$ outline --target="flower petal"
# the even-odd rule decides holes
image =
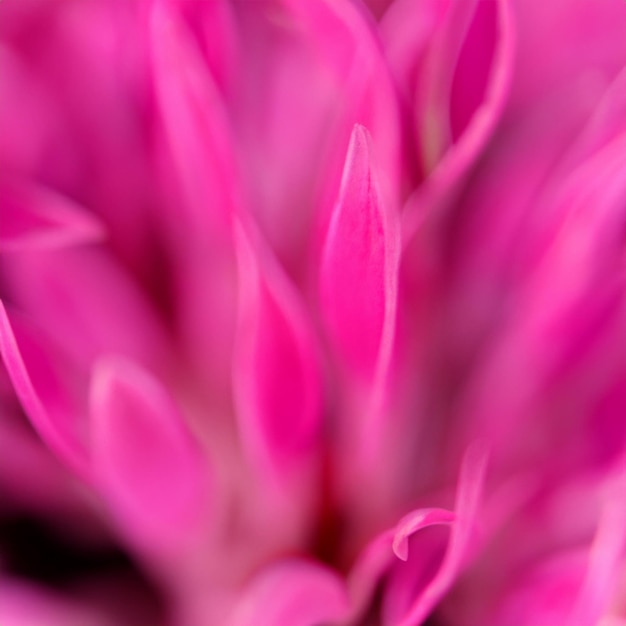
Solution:
[[[97,241],[103,238],[105,233],[103,225],[93,216],[77,207],[68,199],[52,191],[35,185],[3,180],[0,184],[0,252],[33,248],[52,248],[70,246]]]
[[[434,22],[429,43],[425,50],[414,55],[423,58],[417,63],[404,60],[404,64],[415,65],[422,71],[412,70],[417,97],[418,142],[421,146],[424,172],[428,178],[408,202],[405,217],[404,243],[410,241],[425,215],[435,207],[450,201],[491,137],[503,113],[507,100],[513,69],[515,45],[515,30],[510,0],[498,0],[494,2],[477,2],[472,0],[448,3],[448,8],[442,12],[440,3],[436,3],[435,16],[429,19]],[[416,28],[405,14],[413,0],[399,4],[391,13],[392,23],[401,29]],[[417,45],[424,47],[418,38]]]
[[[349,575],[348,582],[351,598],[351,617],[357,618],[367,606],[378,580],[391,569],[383,600],[387,623],[408,626],[421,623],[451,585],[472,551],[469,541],[474,530],[487,460],[487,452],[483,442],[475,442],[467,450],[463,459],[457,490],[455,512],[438,508],[420,509],[413,511],[400,520],[396,527],[382,533],[371,542],[358,558]],[[408,539],[420,530],[439,525],[450,526],[451,531],[443,559],[432,579],[419,591],[414,590],[424,565],[424,554],[411,556]],[[439,545],[432,545],[433,550],[438,550]],[[406,562],[398,564],[396,558]]]
[[[320,274],[320,292],[322,311],[334,346],[352,374],[367,384],[372,382],[379,367],[387,368],[394,337],[397,293],[398,233],[395,217],[380,196],[375,167],[371,162],[371,139],[366,129],[358,125],[354,128],[348,152],[339,198],[335,207],[327,235]]]
[[[37,340],[28,329],[11,321],[4,306],[0,300],[0,352],[17,396],[33,425],[45,442],[65,461],[84,477],[86,473],[86,452],[80,436],[80,426],[77,422],[79,411],[68,390],[58,376],[53,360],[42,342]]]
[[[465,563],[476,547],[470,544],[474,533],[487,463],[487,450],[482,442],[475,442],[468,449],[464,457],[460,474],[455,507],[456,521],[452,524],[450,538],[440,567],[430,582],[418,593],[403,616],[394,622],[402,626],[413,626],[421,623],[449,589]]]
[[[170,2],[154,2],[150,16],[150,40],[156,96],[166,141],[170,150],[174,174],[182,190],[185,202],[176,208],[176,219],[180,221],[180,208],[187,219],[185,235],[193,240],[197,237],[214,237],[225,232],[228,226],[236,189],[233,178],[233,157],[230,151],[232,142],[221,96],[208,69],[202,59],[191,35]]]
[[[157,368],[166,363],[169,347],[164,329],[149,302],[118,259],[106,249],[94,246],[48,251],[31,250],[13,254],[3,270],[5,287],[12,301],[62,346],[73,359],[87,369],[103,353],[115,352],[136,360],[143,364]]]
[[[261,618],[264,626],[316,626],[321,623],[336,622],[344,619],[348,611],[348,600],[345,588],[340,578],[332,571],[316,563],[297,560],[290,560],[275,564],[260,573],[244,591],[234,615],[230,622],[231,626],[257,626]]]
[[[236,244],[239,268],[240,298],[236,358],[233,372],[236,397],[242,437],[253,462],[269,469],[283,468],[316,443],[321,415],[321,385],[318,358],[306,313],[295,292],[275,260],[262,251],[258,239],[252,239],[239,222],[236,227]]]
[[[207,469],[199,451],[186,428],[182,417],[168,393],[155,378],[135,364],[120,358],[110,358],[99,362],[94,371],[90,392],[91,434],[91,454],[95,479],[109,501],[114,515],[134,539],[159,549],[179,548],[192,539],[202,520],[208,499]]]

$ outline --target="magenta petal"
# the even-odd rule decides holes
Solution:
[[[236,244],[239,268],[240,298],[236,356],[233,373],[241,435],[254,463],[277,469],[292,461],[315,444],[320,423],[321,382],[319,375],[318,357],[306,313],[295,291],[278,265],[266,250],[262,250],[259,240],[251,238],[242,225],[236,225]]]
[[[202,520],[208,497],[207,472],[200,453],[191,437],[175,404],[161,384],[147,372],[130,362],[115,357],[99,362],[94,372],[90,398],[93,473],[110,505],[114,515],[134,539],[159,549],[177,548],[185,545]]]
[[[85,477],[86,461],[85,451],[79,436],[79,426],[76,421],[80,413],[58,377],[51,359],[44,348],[23,328],[11,322],[4,306],[0,300],[0,353],[16,393],[26,413],[43,440],[65,461]]]
[[[97,241],[103,238],[105,233],[103,225],[92,215],[82,210],[68,199],[50,190],[30,184],[23,184],[12,181],[1,181],[0,186],[0,252],[4,252],[29,248],[53,248],[80,244]]]
[[[394,335],[397,291],[398,233],[396,221],[380,195],[374,167],[371,161],[371,139],[365,127],[355,125],[349,146],[339,198],[334,210],[325,243],[320,278],[321,307],[333,343],[349,369],[363,381],[372,382],[379,366],[389,359]]]
[[[230,626],[257,626],[261,623],[265,626],[317,626],[323,623],[335,623],[345,618],[348,612],[348,600],[344,584],[334,572],[317,563],[297,560],[289,560],[270,566],[259,574],[244,591],[238,602],[238,606],[233,617],[229,622]]]

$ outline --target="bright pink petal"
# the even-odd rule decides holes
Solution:
[[[16,393],[27,415],[42,438],[61,458],[84,476],[86,469],[86,454],[82,437],[82,428],[78,420],[80,416],[79,407],[70,393],[69,389],[59,377],[59,372],[42,341],[38,341],[28,329],[10,320],[4,305],[0,301],[0,353]]]
[[[233,373],[241,435],[251,457],[262,466],[277,469],[293,461],[316,444],[321,416],[321,385],[317,353],[306,313],[291,284],[268,252],[261,249],[260,241],[252,238],[242,225],[237,225],[236,242],[239,268],[240,302],[236,357]]]
[[[128,361],[112,358],[99,363],[94,373],[90,395],[91,427],[91,453],[94,477],[111,506],[113,514],[133,539],[159,550],[179,549],[193,539],[202,521],[208,499],[207,468],[175,404],[161,384],[146,371]]]
[[[260,619],[264,626],[317,626],[318,624],[341,622],[348,614],[348,600],[345,588],[341,580],[333,571],[313,562],[292,560],[278,563],[269,567],[258,575],[243,592],[234,615],[229,623],[233,626],[257,626]]]
[[[334,211],[327,235],[320,274],[320,286],[322,311],[332,340],[341,358],[357,378],[368,383],[374,379],[378,367],[385,367],[389,359],[394,335],[397,291],[398,234],[395,217],[380,195],[375,166],[371,162],[371,139],[366,129],[357,125],[354,129],[347,156],[339,198]]]

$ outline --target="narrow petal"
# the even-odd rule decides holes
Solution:
[[[102,239],[105,233],[104,228],[97,218],[76,206],[68,199],[47,189],[34,185],[5,180],[0,182],[0,252],[33,248],[56,248],[94,242]]]
[[[223,75],[230,62],[217,47],[221,43],[230,46],[233,35],[227,32],[230,6],[224,2],[174,2],[168,1],[153,3],[150,18],[150,47],[154,87],[159,116],[157,130],[162,135],[160,145],[164,148],[162,178],[165,187],[172,190],[173,201],[165,205],[158,217],[164,221],[164,234],[172,260],[176,323],[181,342],[192,363],[201,371],[209,392],[226,394],[233,345],[234,321],[236,315],[235,264],[230,218],[239,205],[240,181],[236,178],[228,114],[211,70],[218,72],[224,81],[231,82],[237,78],[237,74]],[[204,40],[209,49],[210,68],[202,55],[201,43],[195,36],[195,30],[206,28]],[[184,18],[184,11],[189,11],[188,22]]]
[[[394,217],[380,196],[375,170],[371,160],[370,136],[366,129],[357,125],[354,129],[348,151],[339,198],[334,210],[326,240],[320,276],[320,289],[322,311],[334,346],[352,374],[368,384],[373,380],[380,363],[389,359],[394,335],[397,291],[398,233]]]
[[[263,233],[289,275],[301,277],[311,254],[317,259],[340,183],[345,151],[355,122],[370,129],[381,170],[386,174],[379,183],[397,203],[405,166],[401,148],[403,138],[395,89],[378,38],[377,31],[364,7],[350,0],[323,0],[311,3],[298,0],[271,0],[265,3],[247,2],[234,4],[242,28],[241,37],[247,62],[241,66],[240,87],[231,105],[243,145],[242,166],[251,197],[250,206]]]
[[[78,420],[80,412],[68,389],[60,379],[50,355],[43,344],[34,337],[28,329],[11,321],[3,304],[0,301],[0,352],[17,396],[33,425],[47,445],[74,469],[84,476],[86,472],[86,453],[79,434],[81,429]]]
[[[278,563],[261,572],[244,591],[234,615],[230,622],[231,626],[258,626],[260,618],[264,626],[316,626],[322,623],[334,623],[344,619],[348,611],[348,600],[345,588],[341,580],[333,571],[313,562],[291,560]]]
[[[180,220],[180,209],[183,209],[186,222],[185,236],[192,239],[214,238],[216,234],[223,234],[228,225],[236,188],[233,179],[233,158],[230,152],[231,139],[229,135],[226,113],[219,92],[190,32],[170,2],[155,2],[150,17],[150,40],[156,96],[166,141],[170,149],[174,175],[182,191],[184,202],[177,210],[176,219]]]
[[[236,357],[233,372],[241,435],[252,459],[263,466],[277,469],[298,458],[299,454],[315,445],[320,424],[321,385],[317,353],[305,311],[292,287],[276,262],[262,251],[258,241],[251,238],[239,223],[236,228],[236,243],[239,269],[240,299]]]
[[[417,101],[416,108],[418,139],[423,155],[423,166],[428,177],[424,185],[415,192],[406,207],[404,239],[406,243],[413,237],[424,216],[436,207],[452,199],[494,132],[507,103],[513,69],[515,46],[515,25],[509,0],[498,0],[494,2],[452,2],[444,13],[435,19],[432,40],[420,64],[423,69],[416,84]],[[401,19],[403,15],[397,15],[393,23]]]
[[[114,515],[133,538],[157,549],[179,548],[191,540],[202,521],[208,499],[207,469],[198,448],[186,428],[182,417],[170,396],[156,379],[133,363],[117,358],[110,358],[99,363],[94,372],[90,393],[91,431],[91,451],[94,475],[110,505]]]

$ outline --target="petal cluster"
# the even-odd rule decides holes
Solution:
[[[626,4],[591,0],[241,0],[0,0],[0,624],[68,626],[420,626],[618,626],[626,616]]]

